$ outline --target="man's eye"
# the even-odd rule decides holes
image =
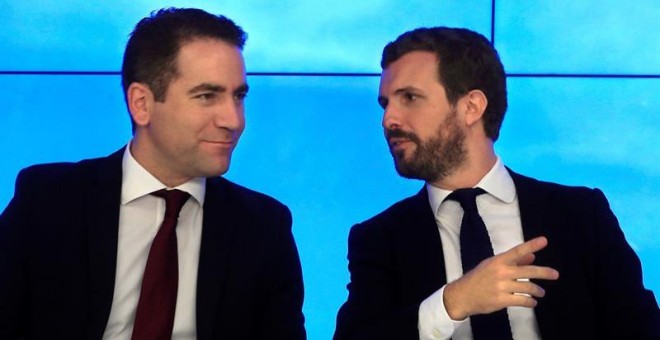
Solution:
[[[241,101],[243,101],[247,96],[247,92],[239,92],[235,94],[235,99]]]
[[[416,94],[410,93],[405,93],[404,95],[404,99],[409,102],[411,101],[415,101],[418,97]]]
[[[204,101],[206,101],[211,100],[215,98],[215,94],[213,93],[203,93],[198,95],[195,97]]]

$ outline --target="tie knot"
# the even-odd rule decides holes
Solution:
[[[169,190],[165,189],[161,189],[150,194],[159,197],[164,198],[166,203],[166,210],[165,215],[174,216],[178,217],[180,211],[183,206],[187,200],[191,196],[186,192],[175,189]]]
[[[469,210],[476,209],[476,197],[487,192],[480,188],[462,188],[454,191],[447,196],[444,200],[451,200],[458,201],[463,209],[464,210]]]

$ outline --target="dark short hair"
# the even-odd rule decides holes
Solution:
[[[138,82],[147,84],[157,101],[164,101],[168,85],[178,74],[176,60],[180,48],[186,43],[199,38],[209,38],[221,40],[237,47],[242,50],[248,35],[231,20],[221,15],[214,15],[202,10],[193,8],[176,8],[170,7],[151,12],[150,16],[144,18],[138,22],[130,36],[125,49],[122,67],[122,85],[125,97],[131,83]]]
[[[453,106],[463,96],[472,90],[478,89],[484,93],[488,101],[488,105],[484,113],[484,126],[486,135],[494,141],[498,139],[500,129],[507,107],[506,75],[498,54],[488,39],[476,32],[461,28],[437,27],[428,28],[424,27],[415,29],[404,33],[395,40],[387,44],[382,52],[381,67],[384,69],[407,53],[415,51],[426,51],[435,53],[438,60],[439,82],[445,88],[448,100]]]

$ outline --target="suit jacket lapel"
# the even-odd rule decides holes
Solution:
[[[229,184],[225,179],[219,178],[207,179],[207,183],[203,214],[203,221],[197,283],[197,296],[196,300],[197,306],[197,335],[199,339],[207,339],[212,336],[214,320],[219,303],[221,289],[226,266],[230,258],[230,251],[234,233],[239,222],[232,200],[228,197],[230,193]]]
[[[517,174],[509,170],[515,183],[519,204],[523,233],[526,241],[539,236],[545,236],[548,240],[548,246],[535,254],[536,258],[534,265],[551,267],[561,271],[561,249],[556,247],[554,241],[561,237],[556,233],[557,229],[567,225],[567,222],[558,216],[555,201],[552,194],[546,187],[536,180]],[[535,280],[546,292],[546,296],[540,299],[535,311],[541,333],[545,329],[552,329],[556,323],[555,316],[558,311],[545,308],[550,304],[544,303],[544,299],[551,298],[558,282],[545,280]]]
[[[85,202],[80,202],[85,207],[89,246],[90,300],[88,338],[101,338],[105,329],[109,316],[113,298],[115,278],[120,201],[122,181],[122,161],[124,149],[123,148],[104,159],[89,161],[85,170],[89,177],[89,181],[84,184],[82,190],[85,190]]]
[[[525,241],[532,239],[539,236],[546,236],[547,231],[551,216],[546,216],[548,210],[544,203],[546,199],[530,179],[517,174],[509,170],[514,181],[519,202],[519,206],[521,218],[521,222]]]
[[[446,273],[442,245],[434,213],[430,207],[426,188],[422,188],[416,195],[412,197],[408,208],[402,216],[404,220],[398,223],[399,227],[395,235],[401,248],[396,251],[401,258],[402,265],[400,269],[402,273],[401,277],[411,278],[405,282],[409,287],[400,291],[407,295],[409,291],[412,295],[403,300],[421,301],[437,290],[446,283]]]

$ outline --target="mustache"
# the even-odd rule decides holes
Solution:
[[[420,144],[420,140],[418,136],[411,132],[407,132],[402,130],[398,128],[394,129],[386,129],[385,134],[386,138],[389,142],[391,138],[405,138],[417,144]]]

